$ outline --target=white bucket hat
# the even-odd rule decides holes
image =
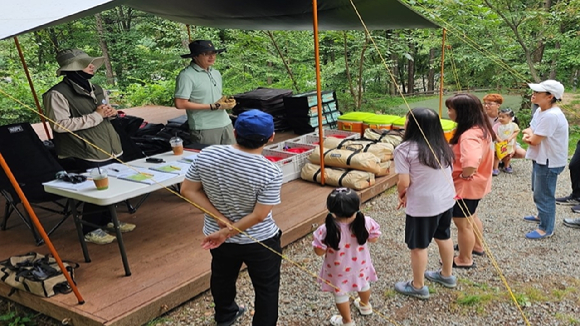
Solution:
[[[532,83],[528,84],[530,88],[534,91],[539,92],[547,92],[553,95],[557,100],[561,100],[564,92],[564,86],[559,82],[555,80],[546,80],[538,84],[534,84]]]
[[[104,61],[104,57],[92,57],[83,51],[78,49],[67,49],[61,51],[57,54],[56,59],[60,67],[56,72],[57,76],[63,75],[63,71],[77,71],[82,70],[89,66],[89,64],[93,64],[96,70],[102,65]]]

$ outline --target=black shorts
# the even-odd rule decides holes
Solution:
[[[458,200],[457,200],[453,208],[453,217],[463,218],[475,214],[477,208],[479,203],[480,199],[460,199]]]
[[[433,238],[440,240],[446,240],[450,238],[450,227],[452,216],[452,208],[438,215],[430,217],[414,217],[406,214],[405,235],[405,242],[409,249],[424,249],[428,247]]]

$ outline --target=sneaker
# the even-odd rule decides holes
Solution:
[[[119,227],[122,233],[130,232],[134,230],[136,226],[135,224],[128,223],[122,222],[118,222],[120,223]],[[114,230],[114,225],[111,221],[107,224],[107,228]]]
[[[580,205],[576,205],[572,207],[571,210],[575,213],[580,213]]]
[[[497,169],[493,169],[492,172],[492,176],[498,176],[499,174],[499,170]]]
[[[510,166],[505,168],[504,167],[503,172],[510,174],[514,173],[513,172],[513,168]]]
[[[446,277],[441,275],[441,270],[437,270],[439,271],[425,271],[424,275],[426,279],[430,280],[430,281],[438,283],[448,288],[455,288],[457,285],[457,277],[453,275]]]
[[[414,288],[412,284],[412,281],[408,281],[406,282],[397,282],[394,287],[396,292],[421,299],[428,299],[429,297],[429,291],[427,286],[423,286],[422,288],[418,289]]]
[[[576,198],[571,195],[564,197],[556,198],[556,204],[567,206],[573,206],[580,205],[580,199]]]
[[[101,229],[95,229],[84,236],[85,241],[88,242],[98,244],[108,244],[112,242],[117,238],[111,235],[110,235]]]
[[[563,222],[565,226],[573,228],[580,228],[580,218],[565,218]]]

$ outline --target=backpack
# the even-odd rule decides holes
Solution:
[[[12,295],[17,290],[23,290],[42,297],[51,297],[58,293],[70,293],[72,290],[65,277],[52,255],[43,255],[35,252],[31,252],[24,255],[13,256],[5,260],[0,262],[0,280],[13,287],[8,296]],[[74,269],[80,266],[76,263],[62,261],[65,267],[74,282]]]

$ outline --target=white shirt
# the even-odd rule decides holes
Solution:
[[[530,145],[526,153],[526,158],[533,160],[542,165],[548,165],[549,168],[563,167],[567,164],[568,152],[568,123],[563,113],[559,107],[553,107],[546,110],[536,110],[531,121],[530,126],[534,134],[545,137],[537,146]]]
[[[409,174],[410,178],[410,184],[407,190],[406,197],[407,197],[406,214],[415,217],[430,217],[438,215],[448,210],[454,206],[455,202],[455,191],[451,171],[451,167],[445,167],[441,169],[434,169],[428,166],[422,164],[419,160],[419,152],[416,144],[411,142],[403,142],[394,150],[395,171],[400,174]]]

